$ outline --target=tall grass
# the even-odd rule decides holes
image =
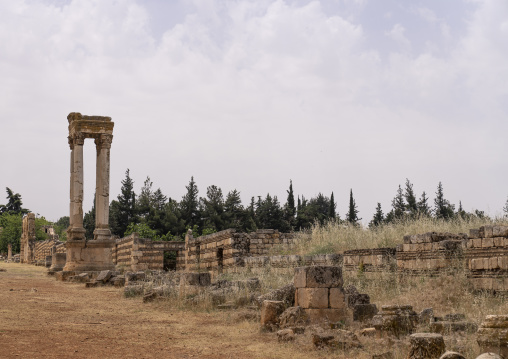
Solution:
[[[278,248],[278,254],[296,254],[303,255],[337,253],[353,249],[393,247],[403,242],[403,236],[431,232],[439,232],[464,233],[468,234],[470,229],[474,229],[486,225],[495,224],[508,225],[508,218],[481,218],[477,217],[463,218],[459,217],[448,221],[426,217],[421,217],[416,219],[406,219],[372,228],[348,225],[335,221],[331,221],[322,225],[318,223],[308,230],[297,233],[295,243],[289,248]]]

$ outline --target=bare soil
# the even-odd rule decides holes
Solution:
[[[45,268],[11,263],[0,263],[0,281],[0,358],[237,358],[307,358],[328,357],[333,354],[313,350],[310,343],[303,345],[279,344],[274,333],[261,333],[258,322],[239,319],[238,312],[204,312],[180,310],[163,301],[143,304],[140,298],[125,298],[121,289],[111,287],[93,288],[88,289],[82,284],[60,282],[47,275]]]

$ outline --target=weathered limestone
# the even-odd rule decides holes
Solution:
[[[482,352],[490,352],[498,354],[506,358],[508,357],[508,315],[488,315],[481,324],[477,334],[477,341]]]
[[[266,329],[271,330],[275,329],[278,325],[279,321],[279,316],[283,313],[284,309],[284,301],[272,301],[266,300],[262,302],[261,313],[261,317],[260,321],[262,326]]]
[[[70,225],[68,229],[67,254],[67,261],[64,271],[96,271],[114,269],[112,258],[112,249],[114,245],[109,227],[109,202],[110,152],[114,124],[110,117],[92,116],[84,116],[79,113],[70,113],[67,118],[69,123],[69,143],[71,150],[70,183]],[[93,239],[86,239],[83,224],[83,145],[86,138],[94,138],[97,150],[96,175],[96,221]]]
[[[332,266],[312,266],[295,268],[294,285],[296,289],[295,298],[295,306],[300,306],[308,316],[311,322],[327,321],[331,322],[335,322],[346,319],[347,312],[346,307],[344,291],[342,287],[343,283],[342,272],[340,267]]]
[[[410,359],[439,359],[445,351],[445,345],[444,341],[443,336],[439,334],[429,333],[417,333],[410,336],[410,342],[411,346],[409,354],[407,358]]]
[[[12,261],[12,245],[10,242],[8,245],[8,252],[7,259],[9,262]]]
[[[20,263],[27,263],[32,264],[35,260],[34,256],[35,236],[35,213],[29,213],[23,218],[22,227],[22,236],[20,242]]]
[[[396,261],[395,256],[396,252],[396,248],[376,248],[372,249],[358,249],[345,251],[343,255],[343,269],[345,273],[360,274],[370,277],[371,273],[382,272],[387,272],[395,270],[396,266]]]
[[[373,317],[372,324],[380,335],[387,334],[398,336],[405,335],[413,333],[419,320],[417,313],[413,311],[412,306],[408,305],[387,305],[381,307],[381,311]]]

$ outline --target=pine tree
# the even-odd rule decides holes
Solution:
[[[416,198],[413,189],[413,184],[408,180],[410,179],[406,179],[405,190],[404,196],[407,204],[406,208],[410,213],[413,218],[417,216],[418,210],[418,208]]]
[[[352,188],[350,191],[349,211],[346,215],[346,219],[349,223],[353,225],[357,225],[359,220],[362,218],[358,218],[358,214],[359,212],[356,205],[355,201],[353,197]]]
[[[393,215],[394,219],[399,219],[403,218],[404,214],[405,214],[406,206],[404,202],[404,198],[403,191],[400,185],[399,186],[397,192],[397,194],[393,200],[392,199],[392,203]]]
[[[196,225],[200,226],[201,224],[199,212],[198,193],[198,188],[192,176],[188,186],[186,186],[187,192],[182,198],[180,205],[182,217],[187,227],[192,228]]]
[[[121,193],[117,196],[117,200],[112,201],[110,208],[110,222],[112,233],[119,236],[123,237],[128,225],[136,222],[136,196],[133,189],[134,183],[130,176],[130,171],[128,168],[125,173],[125,179],[121,181],[122,186],[121,189]]]
[[[443,219],[447,220],[452,218],[454,214],[454,206],[450,204],[450,202],[444,198],[443,187],[441,182],[439,182],[436,194],[436,197],[434,201],[435,207],[434,211],[436,218]]]
[[[329,211],[328,215],[329,219],[336,219],[337,216],[336,211],[336,204],[334,198],[334,194],[333,192],[331,193],[330,202]]]
[[[426,195],[426,192],[424,191],[417,204],[418,211],[419,215],[424,216],[430,216],[430,208],[428,204],[428,199]]]
[[[504,214],[505,212],[505,217],[508,216],[508,197],[505,203],[505,206],[503,208]]]
[[[226,199],[224,203],[224,229],[231,228],[241,229],[244,223],[247,214],[242,205],[240,196],[240,192],[235,189],[227,194]]]
[[[378,202],[377,204],[376,211],[373,217],[373,218],[369,224],[369,227],[375,227],[381,225],[384,221],[385,220],[383,212],[381,207],[381,203]]]
[[[7,196],[8,202],[6,205],[0,205],[0,214],[4,213],[13,214],[19,214],[23,215],[28,213],[30,212],[28,209],[22,208],[22,204],[21,195],[18,193],[14,193],[10,188],[6,187]]]
[[[224,226],[224,201],[222,191],[218,186],[212,185],[207,188],[207,197],[201,199],[203,209],[202,214],[204,222],[204,228],[208,230],[208,232],[213,231],[211,233],[225,229]]]

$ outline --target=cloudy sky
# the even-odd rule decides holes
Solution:
[[[387,213],[399,184],[410,178],[419,197],[424,190],[433,201],[438,181],[442,181],[447,199],[467,210],[482,209],[492,215],[500,214],[508,194],[508,1],[412,0],[173,0],[66,1],[0,0],[0,203],[5,203],[3,188],[8,187],[21,194],[26,207],[52,221],[69,213],[69,157],[67,115],[71,112],[112,117],[115,125],[111,157],[111,200],[117,197],[128,167],[138,193],[147,175],[167,196],[180,200],[192,175],[204,197],[207,186],[215,184],[226,193],[236,187],[246,205],[252,196],[277,195],[283,204],[291,178],[296,193],[307,197],[334,192],[340,216],[345,217],[351,187],[364,222],[371,219],[378,201]],[[91,208],[95,183],[95,148],[92,140],[85,141],[85,212]]]

